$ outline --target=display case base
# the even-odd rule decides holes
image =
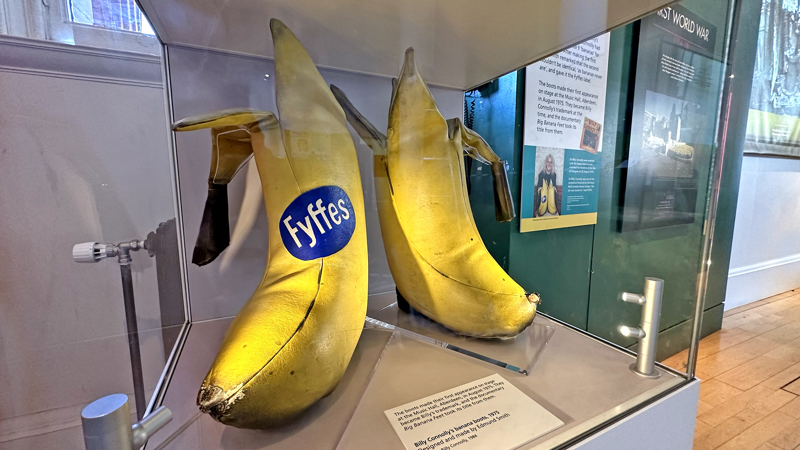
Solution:
[[[325,450],[373,448],[404,450],[403,445],[383,411],[492,375],[498,374],[563,422],[562,426],[523,445],[520,449],[549,449],[577,441],[627,411],[686,382],[684,378],[663,367],[658,367],[663,375],[657,379],[646,379],[633,374],[627,367],[636,360],[632,355],[540,315],[536,322],[556,329],[529,376],[506,370],[456,351],[449,351],[412,336],[408,330],[394,326],[382,325],[373,319],[365,327],[347,370],[337,389],[289,424],[271,430],[245,430],[223,425],[198,411],[196,404],[197,391],[215,355],[232,318],[192,323],[171,377],[163,403],[173,411],[173,421],[151,439],[147,448],[174,450],[193,448],[216,449],[286,449],[309,448]],[[665,408],[657,410],[670,412],[673,422],[664,422],[661,414],[644,414],[645,422],[635,421],[636,430],[662,429],[656,446],[648,433],[641,448],[666,448],[665,433],[687,434],[690,444],[694,410],[685,405],[676,410]],[[369,314],[397,322],[398,311],[395,294],[370,296]],[[615,445],[623,441],[631,428],[625,427],[614,433]],[[679,426],[673,423],[676,416],[688,419]],[[586,448],[617,448],[607,445]]]
[[[521,392],[515,385],[518,380],[529,378],[518,374],[502,371],[498,372],[490,365],[477,363],[470,358],[438,348],[412,336],[405,330],[396,328],[370,378],[369,383],[336,449],[343,450],[374,448],[397,450],[410,448],[398,434],[417,430],[439,436],[438,429],[447,430],[452,424],[463,425],[496,408],[503,414],[508,410],[514,410],[514,415],[523,414],[524,407],[519,406],[527,396],[527,401],[536,404],[536,413],[525,412],[531,416],[526,424],[520,428],[501,425],[492,431],[473,429],[476,434],[494,435],[493,440],[500,439],[495,433],[501,433],[506,440],[517,441],[511,446],[495,443],[491,448],[506,450],[522,445],[562,427],[570,418],[536,393],[524,388]],[[453,397],[467,391],[466,387],[493,377],[507,384],[506,389],[516,390],[511,405],[505,400],[491,399],[495,395],[483,397],[467,406]],[[470,449],[487,448],[485,440],[490,436],[481,436],[473,442],[470,437],[453,432],[445,437],[457,446]],[[394,410],[407,407],[412,403],[421,404],[405,411],[414,411],[405,418],[416,417],[407,423],[402,423],[404,431],[396,431],[391,424],[397,420]],[[425,445],[414,443],[419,448],[448,449],[452,444],[437,445],[437,438],[427,439]],[[436,369],[443,364],[458,370],[451,373],[444,373]],[[420,366],[420,359],[437,363]],[[440,404],[450,406],[427,405],[450,398]],[[432,412],[423,415],[425,406]],[[477,445],[480,438],[485,441]],[[476,395],[469,400],[479,399]],[[485,400],[488,406],[481,405]]]

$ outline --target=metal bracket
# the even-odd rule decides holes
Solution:
[[[640,327],[619,326],[619,331],[623,336],[637,338],[639,342],[636,363],[631,365],[630,369],[639,376],[650,378],[658,378],[661,374],[655,367],[655,361],[664,281],[662,279],[646,277],[644,287],[644,295],[623,292],[620,300],[643,306]]]
[[[141,249],[150,249],[146,241],[138,240],[134,240],[127,242],[122,242],[118,244],[103,244],[95,242],[89,242],[73,245],[73,258],[75,262],[84,263],[96,263],[103,259],[117,256],[119,264],[124,265],[129,265],[131,261],[130,256],[130,251],[137,251]],[[153,256],[152,252],[149,256]]]

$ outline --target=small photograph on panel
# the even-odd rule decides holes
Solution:
[[[561,214],[561,203],[564,163],[564,148],[537,147],[536,152],[535,167],[536,179],[534,201],[534,217],[556,216]]]
[[[693,118],[699,108],[697,104],[647,90],[646,95],[643,128],[643,147],[662,156],[667,156],[677,161],[688,162],[694,158],[694,148],[687,143],[694,142],[692,126],[695,122]]]
[[[580,148],[594,154],[597,154],[599,143],[599,139],[601,127],[601,124],[587,117],[584,117],[584,122],[582,134]]]

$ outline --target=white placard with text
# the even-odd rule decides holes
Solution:
[[[385,411],[388,420],[408,450],[463,450],[477,449],[511,450],[565,424],[498,374],[490,376]]]

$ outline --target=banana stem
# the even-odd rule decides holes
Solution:
[[[516,216],[515,209],[510,189],[505,161],[499,160],[491,164],[491,168],[493,179],[493,187],[495,211],[495,217],[497,222],[509,222]]]
[[[344,92],[333,84],[329,86],[335,98],[344,111],[348,122],[362,139],[376,155],[387,155],[387,139],[385,135],[378,131],[376,127],[363,116],[349,100]]]
[[[198,130],[200,129],[230,126],[246,125],[258,122],[272,115],[271,113],[262,111],[242,108],[232,108],[186,118],[176,122],[172,125],[172,129],[177,132]]]
[[[499,156],[493,151],[489,145],[479,134],[463,125],[459,119],[452,119],[458,121],[459,129],[462,141],[464,143],[475,149],[475,151],[479,157],[490,163],[494,163],[500,161]]]
[[[500,159],[485,140],[477,133],[463,125],[459,118],[447,121],[453,133],[460,133],[462,144],[470,157],[484,164],[490,164],[493,180],[493,187],[495,211],[495,217],[498,222],[508,222],[516,217],[514,204],[507,175],[506,162]]]
[[[199,267],[211,263],[230,245],[230,228],[228,220],[228,210],[227,185],[240,169],[252,156],[249,128],[261,121],[274,119],[274,115],[268,112],[245,109],[227,109],[184,119],[173,124],[173,130],[178,132],[212,128],[212,158],[209,179],[209,189],[201,224],[191,261]]]

